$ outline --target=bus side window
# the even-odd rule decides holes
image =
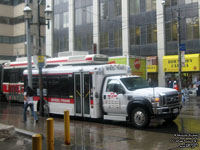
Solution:
[[[48,96],[51,97],[58,97],[59,99],[60,95],[60,91],[62,90],[60,87],[59,80],[59,76],[48,76]]]
[[[4,69],[3,82],[10,82],[10,70],[12,69]]]
[[[60,76],[60,86],[61,92],[60,90],[61,97],[64,97],[71,98],[69,97],[74,95],[74,80],[72,76],[70,78],[69,75],[63,75],[65,76]]]

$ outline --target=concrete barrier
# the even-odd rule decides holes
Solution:
[[[3,141],[10,137],[14,136],[15,132],[15,130],[14,126],[10,125],[8,125],[0,124],[0,141]]]

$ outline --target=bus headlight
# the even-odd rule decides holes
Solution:
[[[160,98],[158,97],[153,97],[151,100],[151,102],[160,102]]]
[[[153,97],[151,100],[153,108],[154,107],[159,107],[160,99],[159,97]]]

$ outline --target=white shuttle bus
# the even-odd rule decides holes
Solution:
[[[45,114],[63,114],[65,110],[69,110],[71,116],[76,116],[88,118],[100,118],[108,120],[129,121],[137,128],[142,128],[148,126],[151,118],[156,117],[160,117],[166,120],[174,120],[178,115],[181,109],[181,105],[177,90],[162,87],[150,88],[147,81],[138,76],[129,75],[131,71],[129,66],[125,65],[109,64],[103,65],[91,65],[69,66],[61,66],[53,68],[47,68],[42,70],[43,75],[43,93],[45,104],[44,110]],[[39,110],[39,76],[38,70],[33,70],[33,88],[36,93],[34,99],[35,109]],[[27,84],[27,70],[24,71],[25,79],[25,87]]]

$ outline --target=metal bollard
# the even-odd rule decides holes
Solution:
[[[54,122],[53,118],[48,118],[47,121],[47,150],[54,150],[54,129],[53,122]]]
[[[65,111],[64,112],[64,123],[65,137],[64,141],[66,145],[70,145],[70,123],[69,110]]]
[[[33,135],[32,138],[32,150],[42,150],[42,138],[40,134],[35,134],[37,135]]]

